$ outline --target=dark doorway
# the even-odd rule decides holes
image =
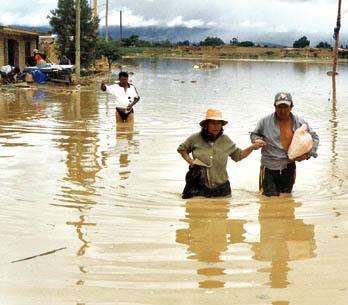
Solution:
[[[25,57],[27,57],[31,56],[31,42],[25,42]]]
[[[25,42],[25,64],[28,66],[35,66],[35,64],[36,64],[32,55],[31,54],[31,43],[29,42]]]
[[[9,39],[8,39],[8,64],[12,66],[16,66],[17,62],[16,58],[17,52],[17,42],[15,40]]]

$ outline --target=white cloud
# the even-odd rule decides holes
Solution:
[[[209,21],[211,22],[207,22],[206,25],[206,26],[211,27],[213,27],[217,25],[217,23],[213,21]]]
[[[285,33],[289,32],[289,29],[285,26],[277,26],[273,28],[274,32],[277,33]]]
[[[3,24],[7,25],[8,24],[13,24],[18,20],[19,16],[19,13],[18,15],[13,13],[9,13],[5,12],[6,13],[2,13],[0,18],[0,22]]]
[[[241,28],[242,27],[247,28],[266,28],[264,27],[270,26],[265,22],[251,22],[248,20],[246,20],[240,23]]]
[[[132,27],[153,26],[160,25],[160,21],[153,18],[149,19],[147,19],[143,16],[134,14],[135,13],[131,10],[127,8],[122,8],[122,24],[125,26]],[[108,20],[109,25],[119,25],[120,21],[120,11],[115,9],[109,13]],[[105,24],[105,13],[102,19],[101,17],[101,21],[100,24],[103,25]]]
[[[110,25],[118,25],[120,8],[123,12],[123,24],[128,27],[151,26],[182,26],[191,28],[198,27],[208,27],[222,35],[238,35],[251,36],[257,32],[264,34],[288,33],[301,31],[305,34],[318,33],[326,35],[331,34],[336,23],[337,5],[337,0],[224,0],[178,0],[174,1],[158,0],[109,0],[109,16],[108,21]],[[33,5],[31,1],[25,0],[8,1],[3,5],[0,16],[0,23],[5,25],[12,24],[28,25],[29,26],[48,25],[47,15],[57,7],[58,0],[36,0],[37,5]],[[99,6],[98,11],[101,19],[100,26],[105,25],[105,0],[98,0]],[[341,33],[347,32],[348,26],[347,11],[342,17]],[[342,13],[348,10],[348,3],[342,3]],[[91,0],[87,0],[88,4],[94,2]]]
[[[190,28],[196,27],[200,27],[204,25],[204,22],[200,19],[192,19],[184,21],[182,16],[178,16],[173,19],[167,22],[166,24],[168,27],[183,26]]]
[[[168,22],[167,21],[167,26],[169,27],[173,27],[182,25],[183,24],[183,20],[182,16],[178,16],[176,17],[172,20]]]
[[[204,23],[201,19],[189,19],[191,20],[184,21],[183,25],[189,28],[200,27],[201,27],[205,24]]]

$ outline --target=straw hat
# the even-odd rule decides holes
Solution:
[[[229,122],[222,118],[222,112],[216,109],[208,109],[206,112],[205,119],[203,120],[199,123],[201,127],[205,127],[204,126],[207,120],[214,120],[221,121],[223,126],[227,124]]]

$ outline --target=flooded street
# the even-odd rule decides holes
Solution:
[[[87,305],[97,304],[140,305],[214,304],[263,305],[346,305],[348,301],[348,88],[348,65],[339,65],[337,83],[337,104],[333,105],[331,99],[331,78],[326,75],[332,65],[319,64],[268,62],[221,62],[218,70],[205,71],[192,69],[195,60],[138,60],[125,62],[142,99],[135,107],[135,125],[115,125],[115,102],[99,89],[100,82],[82,90],[17,89],[15,101],[0,100],[0,201],[1,205],[0,254],[0,304],[9,305],[46,304]],[[293,112],[305,118],[320,137],[319,158],[298,163],[293,196],[273,199],[258,194],[259,150],[238,164],[229,160],[228,168],[233,197],[220,199],[181,199],[187,165],[176,151],[177,146],[192,133],[196,132],[207,108],[212,105],[220,109],[228,122],[224,130],[239,147],[244,148],[250,144],[249,135],[259,118],[273,111],[273,97],[280,89],[292,92],[294,101]]]

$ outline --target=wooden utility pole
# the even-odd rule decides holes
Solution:
[[[336,26],[334,30],[334,34],[335,44],[333,54],[333,60],[332,79],[332,84],[333,88],[332,93],[333,94],[332,98],[334,103],[336,102],[336,84],[337,64],[338,51],[339,41],[339,33],[341,25],[341,0],[338,0],[338,10],[337,17]]]
[[[106,8],[105,23],[105,39],[107,42],[108,38],[108,0],[106,0]]]
[[[93,17],[95,17],[96,19],[97,15],[97,0],[93,0]]]
[[[122,45],[123,34],[122,25],[122,10],[120,10],[120,45]]]
[[[76,81],[79,82],[80,78],[80,23],[81,7],[80,0],[76,0],[75,5],[76,3],[76,26],[75,45],[75,60],[76,72],[75,70],[76,76]]]

